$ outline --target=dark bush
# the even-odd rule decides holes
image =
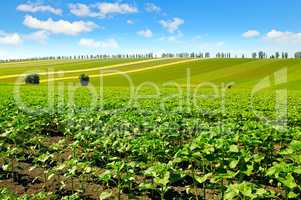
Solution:
[[[25,79],[25,83],[28,84],[39,84],[40,82],[40,78],[38,74],[30,74],[26,76]]]
[[[89,83],[90,79],[88,75],[83,74],[81,75],[80,76],[80,82],[82,86],[87,86]]]

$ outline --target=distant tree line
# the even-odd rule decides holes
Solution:
[[[267,58],[274,59],[288,59],[288,53],[286,52],[276,52],[276,53],[269,56],[268,55],[266,52],[261,51],[257,53],[256,52],[252,53],[252,58],[267,59]]]
[[[85,55],[67,56],[58,56],[40,57],[31,58],[21,59],[12,59],[0,60],[0,62],[19,62],[26,61],[45,60],[85,60],[104,59],[118,59],[116,58],[123,59],[134,59],[151,58],[155,58],[154,54],[153,53],[149,53],[147,54],[121,54],[111,55],[107,54],[91,55]]]
[[[273,54],[269,54],[263,51],[258,51],[260,52],[254,52],[251,54],[251,58],[256,59],[288,59],[289,57],[289,56],[288,52],[276,52]],[[219,52],[216,54],[216,58],[231,58],[231,54],[229,53]],[[301,50],[300,52],[296,52],[294,56],[296,58],[301,58]],[[249,57],[245,54],[243,54],[240,56],[235,55],[234,57],[236,58],[240,57],[241,58],[245,58]]]
[[[135,59],[152,58],[156,58],[157,56],[152,53],[149,53],[145,54],[121,54],[111,55],[107,54],[89,55],[64,56],[57,56],[41,57],[22,59],[12,59],[0,60],[0,63],[9,62],[35,61],[36,60],[85,60],[108,59]],[[211,56],[209,52],[205,52],[197,53],[194,52],[190,53],[184,52],[186,53],[164,53],[159,57],[168,58],[210,58]],[[251,58],[258,59],[269,59],[267,58],[274,59],[288,59],[289,55],[288,56],[288,52],[277,52],[269,56],[266,52],[262,51],[258,51],[260,52],[255,52],[251,54]],[[248,58],[247,54],[242,54],[241,56],[235,55],[231,55],[231,53],[227,52],[219,52],[214,56],[217,58],[239,58],[237,57],[244,58]],[[294,56],[296,58],[301,58],[301,50],[300,52],[296,52]]]
[[[216,58],[231,58],[231,53],[226,53],[220,52],[222,53],[218,52],[216,55]]]
[[[295,54],[295,58],[301,58],[301,52],[296,52]]]
[[[163,53],[162,56],[164,58],[210,58],[210,54],[209,52],[201,53],[196,53],[192,52],[194,53],[175,53],[177,54],[171,53]]]
[[[157,56],[152,53],[148,53],[146,54],[124,54],[110,55],[106,54],[92,55],[87,55],[67,56],[57,56],[41,57],[22,59],[14,59],[0,60],[0,62],[20,62],[25,61],[46,60],[86,60],[107,59],[135,59],[152,58],[156,58]],[[164,53],[159,57],[168,58],[172,58],[176,57],[183,58],[210,58],[210,53],[208,52],[204,52],[206,53],[175,53],[177,54],[171,53]]]

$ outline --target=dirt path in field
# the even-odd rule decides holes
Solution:
[[[160,58],[158,59],[151,59],[139,61],[130,62],[118,64],[102,67],[97,67],[85,69],[73,70],[60,71],[50,72],[40,72],[42,73],[36,72],[40,75],[52,75],[64,73],[64,74],[77,73],[87,72],[91,71],[95,71],[105,69],[110,69],[118,67],[122,67],[137,64],[141,64],[156,61],[172,59],[173,58]],[[0,80],[3,79],[17,78],[20,77],[24,76],[24,74],[14,74],[12,75],[8,75],[0,76]]]
[[[189,60],[185,60],[168,63],[164,64],[156,65],[148,67],[145,67],[140,69],[130,70],[121,72],[107,73],[105,74],[91,75],[88,77],[93,78],[108,76],[111,76],[116,75],[133,73],[138,72],[144,71],[151,70],[159,68],[161,68],[174,65],[186,63],[200,60],[202,59],[187,59]],[[69,76],[71,77],[66,77],[58,78],[43,80],[39,81],[42,83],[53,81],[58,81],[67,80],[78,79],[78,76]],[[103,70],[104,73],[105,71],[106,70],[111,68],[113,67],[105,67],[107,68],[102,68],[99,70]]]

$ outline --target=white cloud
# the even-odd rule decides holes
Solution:
[[[267,39],[274,42],[278,43],[287,44],[300,44],[301,42],[301,33],[299,32],[284,32],[273,29],[274,30],[272,30],[266,34],[266,39]]]
[[[13,45],[19,45],[22,41],[22,37],[17,33],[10,33],[0,32],[0,44]]]
[[[96,48],[97,48],[114,49],[119,47],[119,46],[118,42],[114,39],[110,39],[103,41],[97,41],[93,39],[83,38],[79,41],[79,45],[83,47]]]
[[[89,32],[96,28],[97,26],[95,23],[91,22],[78,21],[72,22],[67,21],[63,20],[55,21],[50,18],[47,20],[43,21],[38,19],[31,16],[26,16],[23,23],[26,26],[35,29],[47,31],[51,33],[57,34],[76,35],[82,32]]]
[[[106,16],[110,14],[122,14],[137,13],[138,11],[139,10],[135,7],[125,3],[107,3],[106,2],[98,4],[98,8],[100,12],[101,15],[105,17]]]
[[[83,17],[97,17],[99,14],[95,12],[92,12],[92,11],[89,6],[85,4],[78,3],[76,4],[70,4],[69,6],[70,12],[76,16]]]
[[[149,29],[144,29],[146,30],[141,30],[137,32],[138,35],[146,38],[151,38],[153,35],[152,31]]]
[[[131,20],[127,20],[127,24],[133,25],[134,23],[135,22]]]
[[[267,37],[271,39],[277,39],[282,38],[289,35],[290,33],[278,31],[274,29],[272,30],[271,31],[267,33]]]
[[[71,13],[77,16],[84,17],[99,17],[104,18],[109,16],[113,14],[126,14],[137,13],[139,9],[135,7],[126,3],[113,3],[103,2],[95,5],[89,5],[77,3],[78,4],[70,4],[69,7]]]
[[[168,32],[173,33],[178,30],[181,25],[184,24],[184,20],[180,18],[174,18],[171,20],[166,20],[168,21],[162,20],[160,22],[161,26],[167,30]]]
[[[25,35],[24,38],[24,39],[38,42],[42,43],[46,42],[46,41],[48,38],[50,34],[49,32],[42,30],[41,31],[37,31],[30,34],[29,35]]]
[[[149,12],[153,12],[157,13],[161,11],[161,8],[158,6],[152,3],[146,3],[145,8],[146,11]]]
[[[46,42],[47,38],[51,34],[46,31],[40,30],[42,31],[38,31],[28,34],[10,33],[1,32],[0,30],[0,44],[14,45],[18,45],[26,41],[33,41],[42,43]]]
[[[260,32],[259,32],[256,30],[250,30],[242,34],[243,37],[248,39],[256,37],[259,37],[260,36]]]
[[[35,13],[38,12],[49,12],[56,15],[62,15],[63,11],[60,9],[52,7],[48,5],[45,5],[37,3],[35,4],[29,2],[27,3],[18,5],[17,8],[18,11],[27,12]]]

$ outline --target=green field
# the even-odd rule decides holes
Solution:
[[[36,200],[53,199],[71,200],[88,199],[214,199],[301,199],[301,61],[297,59],[186,59],[174,58],[141,60],[117,59],[82,61],[41,61],[0,64],[0,199],[17,200],[32,199]],[[17,78],[28,72],[41,72],[41,84],[35,85],[15,84]],[[79,76],[82,72],[90,76],[90,87],[80,87]],[[250,93],[259,86],[265,86],[257,94]],[[53,69],[50,80],[46,74],[49,67]],[[129,80],[124,77],[125,73],[132,82],[134,87],[129,87]],[[57,71],[66,71],[63,77]],[[99,77],[103,77],[103,84],[100,83]],[[270,80],[267,85],[261,80]],[[222,85],[231,83],[231,87]]]
[[[198,60],[198,61],[180,64],[144,71],[129,74],[135,83],[138,84],[149,81],[160,84],[170,81],[174,81],[183,85],[187,84],[187,69],[190,69],[191,79],[191,85],[197,85],[203,82],[211,82],[216,84],[234,82],[237,88],[244,88],[249,89],[253,87],[258,81],[267,76],[273,75],[273,73],[286,68],[288,72],[287,77],[288,80],[287,85],[288,89],[301,89],[300,83],[301,79],[301,64],[300,60],[264,60],[242,59],[210,59],[206,60]],[[106,77],[104,80],[110,86],[123,86],[128,84],[122,77],[117,75],[117,76]],[[96,79],[95,83],[97,83]]]
[[[218,59],[196,60],[178,64],[176,63],[186,59],[171,59],[145,60],[141,61],[124,59],[114,60],[88,61],[51,61],[47,63],[47,61],[33,62],[30,66],[30,62],[2,64],[0,66],[0,83],[6,84],[15,82],[18,76],[20,76],[24,73],[33,72],[42,72],[42,82],[48,82],[47,69],[51,68],[53,74],[53,78],[59,80],[66,82],[78,83],[78,78],[80,74],[84,73],[92,76],[92,85],[99,85],[99,77],[103,74],[110,73],[110,76],[105,75],[104,80],[105,86],[109,86],[128,87],[129,84],[127,79],[118,73],[125,72],[133,81],[137,85],[142,83],[148,81],[158,84],[162,84],[170,81],[174,81],[182,85],[187,85],[188,69],[190,74],[190,81],[191,85],[197,85],[204,82],[210,82],[216,84],[234,82],[236,88],[241,88],[250,89],[260,80],[282,69],[287,69],[287,82],[282,85],[291,90],[299,90],[301,81],[301,63],[298,59],[280,60],[233,59]],[[66,71],[62,76],[58,73],[62,71]],[[170,64],[170,65],[159,67],[165,64]],[[104,71],[100,72],[101,68]]]

